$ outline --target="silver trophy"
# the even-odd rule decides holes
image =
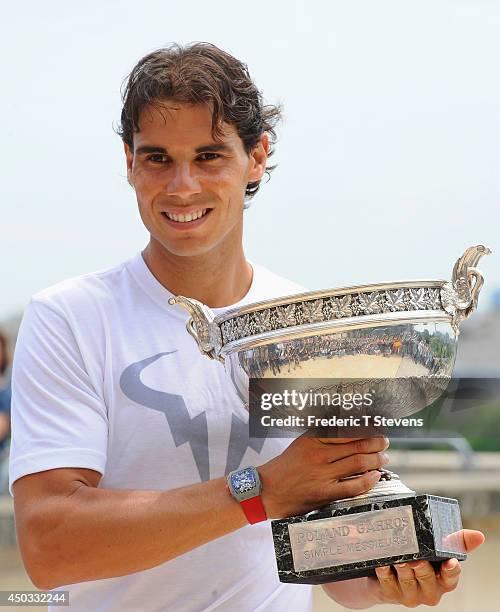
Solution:
[[[456,355],[460,323],[474,311],[484,278],[476,266],[482,256],[492,251],[482,245],[469,247],[454,265],[451,280],[400,281],[309,292],[251,304],[215,316],[208,307],[196,300],[178,295],[169,302],[183,306],[190,314],[186,327],[204,355],[222,362],[242,402],[249,407],[249,382],[256,380],[267,382],[293,378],[294,388],[310,392],[324,392],[327,381],[335,380],[329,390],[363,390],[368,385],[379,399],[376,412],[394,417],[405,417],[420,411],[440,397],[452,375]],[[306,514],[273,521],[272,527],[279,577],[284,582],[316,584],[371,575],[378,566],[424,559],[436,564],[452,556],[462,561],[466,558],[458,500],[431,495],[418,495],[403,484],[397,475],[382,469],[381,479],[369,492],[355,497],[336,501]]]

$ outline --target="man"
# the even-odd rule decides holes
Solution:
[[[9,350],[7,338],[0,329],[0,494],[5,492],[7,488],[8,472],[8,447],[10,432],[10,413],[11,393],[9,372],[10,368]]]
[[[7,338],[0,329],[0,459],[5,445],[7,443],[10,432],[10,410],[11,394],[10,381],[8,376],[8,372],[10,363]]]
[[[226,490],[226,473],[247,466],[257,466],[262,483],[261,518],[277,518],[308,511],[333,499],[355,495],[370,489],[380,477],[377,469],[386,463],[386,439],[333,441],[302,438],[293,441],[248,439],[247,418],[220,364],[204,358],[185,330],[185,311],[167,304],[171,295],[182,294],[198,299],[220,312],[229,306],[300,291],[300,287],[246,261],[242,247],[243,205],[259,188],[274,141],[279,109],[265,106],[244,65],[209,43],[159,50],[143,58],[132,71],[125,90],[121,129],[129,182],[135,190],[141,218],[151,237],[145,250],[120,266],[61,283],[36,295],[26,310],[15,354],[11,475],[20,547],[27,570],[36,586],[49,589],[68,584],[73,610],[259,610],[310,610],[311,588],[278,583],[269,522],[249,525],[246,512]],[[376,577],[325,586],[325,590],[337,601],[358,608],[389,600],[434,603],[443,592],[457,586],[459,564],[450,560],[437,578],[428,563],[382,572]],[[477,531],[466,533],[470,550],[483,539]],[[359,479],[341,480],[359,472]]]

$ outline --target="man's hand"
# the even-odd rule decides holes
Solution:
[[[368,587],[373,593],[378,603],[388,603],[401,604],[411,608],[422,604],[433,606],[438,604],[443,594],[454,590],[458,586],[461,570],[460,562],[453,558],[445,561],[441,564],[439,572],[436,574],[432,565],[426,561],[418,561],[395,565],[395,570],[388,566],[377,568],[376,572],[377,576],[368,578]],[[477,548],[484,542],[485,538],[481,531],[469,530],[463,530],[466,552],[470,552]]]
[[[388,457],[383,451],[388,447],[389,441],[385,438],[348,439],[316,438],[302,435],[291,443],[283,453],[258,468],[262,484],[262,499],[268,517],[274,519],[303,513],[317,508],[331,501],[361,494],[371,489],[380,478],[379,469],[388,463]],[[342,479],[358,474],[361,476],[346,480]]]
[[[425,561],[417,561],[396,565],[394,571],[391,566],[376,568],[376,577],[368,577],[323,584],[323,590],[335,601],[350,609],[366,609],[381,603],[401,604],[411,608],[421,605],[434,606],[438,604],[443,594],[454,590],[458,585],[461,569],[459,562],[455,559],[448,559],[442,563],[437,574],[430,563]],[[484,541],[484,536],[480,531],[463,530],[465,548],[468,553],[480,546]]]

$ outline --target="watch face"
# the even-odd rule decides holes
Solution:
[[[250,468],[246,468],[237,472],[230,476],[231,484],[235,492],[239,494],[244,493],[251,490],[255,488],[257,483],[256,480],[254,470]]]

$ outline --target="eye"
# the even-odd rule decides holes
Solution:
[[[167,155],[159,153],[155,154],[151,154],[147,159],[155,163],[165,163],[169,160],[168,159]]]
[[[198,157],[203,161],[208,161],[216,159],[220,157],[221,156],[216,153],[210,152],[205,152],[207,153],[203,153]]]

